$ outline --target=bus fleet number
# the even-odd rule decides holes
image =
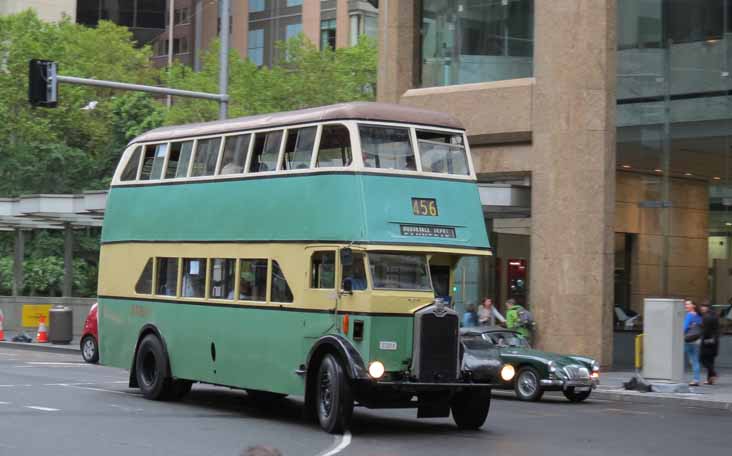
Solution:
[[[435,199],[416,198],[412,198],[412,206],[414,215],[427,216],[438,216],[438,211]]]

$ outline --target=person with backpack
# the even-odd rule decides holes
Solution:
[[[714,366],[716,357],[718,353],[719,341],[719,319],[716,313],[711,307],[708,301],[701,303],[700,310],[702,321],[702,336],[700,339],[700,361],[702,366],[707,369],[707,379],[704,384],[713,385],[718,377]]]
[[[689,386],[699,386],[700,378],[700,348],[702,335],[703,331],[702,326],[702,319],[698,311],[697,306],[692,300],[686,300],[684,304],[687,313],[686,314],[683,327],[685,344],[684,345],[686,355],[691,365],[692,369],[693,380],[689,382]]]
[[[527,340],[531,340],[531,332],[533,331],[534,323],[533,315],[526,309],[522,306],[516,303],[515,299],[509,299],[506,303],[506,326],[508,329],[512,329],[523,335]]]

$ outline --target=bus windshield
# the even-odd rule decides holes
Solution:
[[[425,255],[416,254],[412,255],[408,255],[393,253],[370,253],[368,256],[373,284],[373,288],[378,289],[397,289],[427,291],[432,291],[432,286],[429,274],[427,259]]]

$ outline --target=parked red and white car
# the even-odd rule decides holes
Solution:
[[[82,358],[88,363],[96,363],[99,361],[98,334],[98,305],[96,302],[91,308],[86,318],[80,343]]]

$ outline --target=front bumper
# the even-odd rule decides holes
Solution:
[[[378,381],[371,380],[358,382],[360,387],[376,390],[389,390],[403,392],[410,392],[415,393],[433,391],[455,391],[482,389],[491,389],[499,386],[497,384],[487,383],[461,382],[429,383],[405,381]]]
[[[563,390],[572,387],[586,388],[595,389],[599,384],[599,378],[592,378],[588,379],[543,379],[539,381],[543,390]]]

